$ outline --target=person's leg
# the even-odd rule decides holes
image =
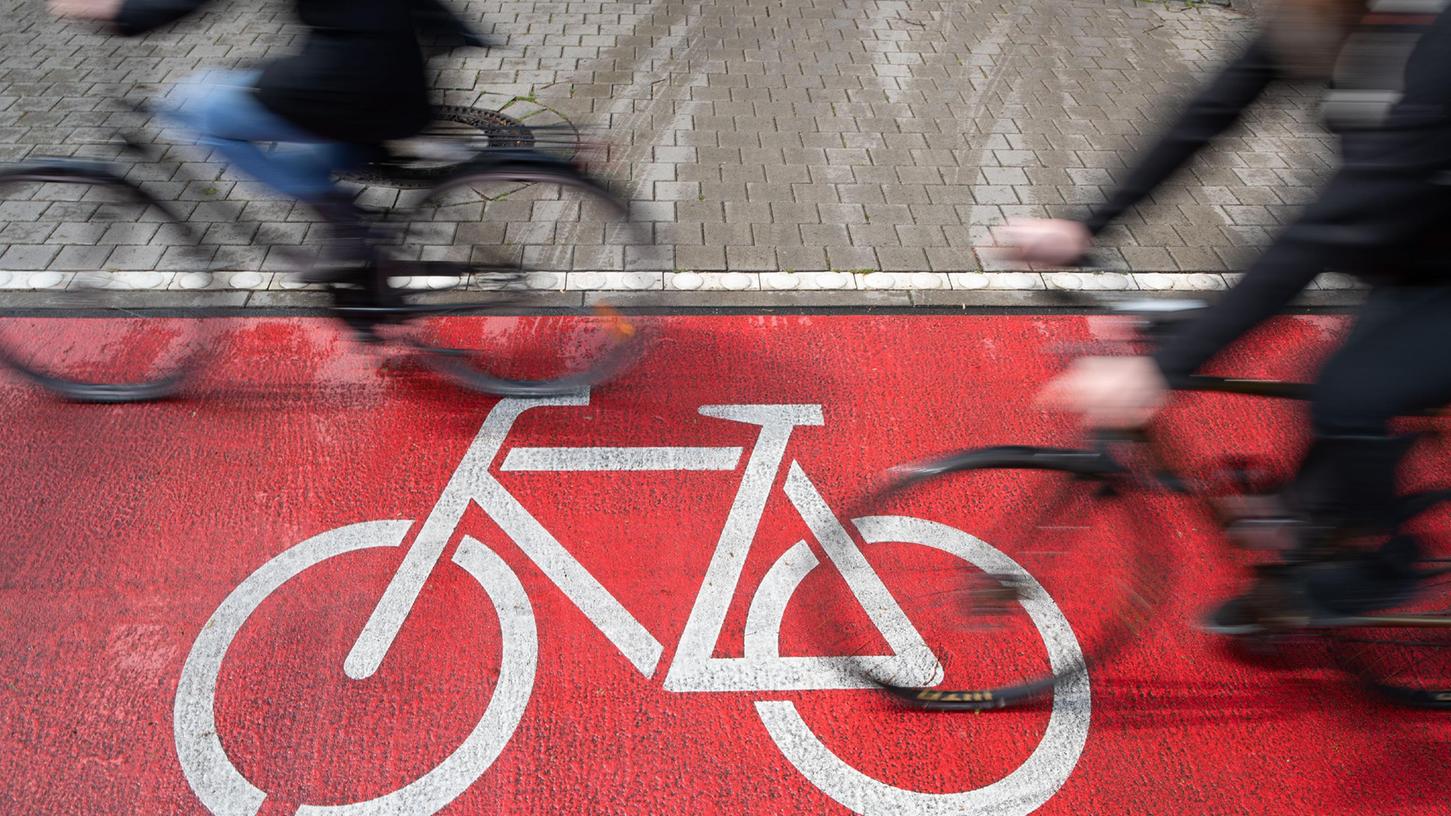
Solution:
[[[1382,287],[1373,292],[1346,341],[1321,370],[1310,405],[1314,438],[1287,496],[1312,525],[1349,526],[1377,536],[1392,533],[1397,507],[1396,472],[1411,440],[1391,436],[1389,423],[1398,416],[1451,403],[1451,298],[1451,288]],[[1313,599],[1340,612],[1354,612],[1392,601],[1410,588],[1421,547],[1410,535],[1395,534],[1360,560],[1339,568],[1328,568],[1312,572],[1309,587]]]
[[[1451,287],[1384,287],[1374,289],[1345,342],[1321,368],[1311,398],[1311,416],[1314,439],[1292,487],[1291,498],[1303,512],[1374,529],[1385,525],[1393,508],[1396,468],[1408,445],[1406,440],[1390,438],[1389,422],[1398,416],[1451,403],[1451,304]]]
[[[314,208],[330,226],[328,253],[336,266],[315,266],[298,274],[301,281],[314,283],[339,282],[367,274],[373,259],[369,231],[362,214],[349,196],[336,189],[332,174],[359,165],[365,152],[357,146],[321,139],[276,115],[258,103],[252,90],[257,78],[256,72],[208,72],[178,86],[175,104],[167,112],[171,118],[199,135],[201,142],[218,150],[233,166],[273,188]],[[262,150],[257,143],[278,142],[276,150]]]
[[[1390,436],[1389,422],[1400,415],[1451,403],[1451,314],[1451,288],[1379,287],[1371,293],[1347,339],[1320,370],[1311,399],[1312,443],[1282,498],[1290,510],[1307,521],[1293,534],[1304,548],[1322,531],[1350,525],[1372,535],[1390,532],[1396,508],[1396,472],[1410,441]],[[1311,601],[1327,611],[1348,614],[1393,604],[1414,587],[1414,565],[1421,553],[1416,540],[1398,533],[1360,559],[1301,571]],[[1247,634],[1260,629],[1252,590],[1217,607],[1204,623],[1208,630],[1223,634]]]
[[[211,72],[182,84],[177,90],[177,104],[167,114],[198,134],[202,143],[215,148],[234,166],[282,193],[309,203],[327,200],[336,193],[331,174],[356,162],[360,151],[353,146],[320,138],[294,125],[268,110],[257,101],[252,90],[256,77],[253,72]],[[262,150],[257,143],[282,142],[286,147],[271,151]]]

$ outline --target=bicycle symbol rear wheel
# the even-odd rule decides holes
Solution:
[[[291,579],[329,559],[368,549],[401,546],[414,523],[406,519],[357,523],[321,533],[276,556],[249,576],[226,598],[203,627],[183,667],[174,708],[175,745],[186,779],[201,802],[216,816],[253,816],[261,807],[267,795],[245,778],[228,756],[217,732],[214,704],[218,678],[230,645],[253,612]],[[500,556],[470,537],[464,537],[452,561],[467,572],[487,594],[499,618],[502,652],[499,677],[484,714],[465,739],[443,762],[405,787],[366,801],[336,805],[304,805],[296,812],[305,816],[363,816],[370,814],[425,816],[443,808],[477,780],[499,756],[519,725],[532,693],[538,654],[537,630],[530,601],[520,581]]]

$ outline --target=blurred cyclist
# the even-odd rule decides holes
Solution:
[[[359,276],[371,261],[361,212],[333,182],[333,174],[363,164],[372,145],[417,134],[430,119],[429,89],[419,29],[459,36],[467,44],[481,45],[483,40],[435,0],[295,0],[296,13],[309,30],[298,53],[270,61],[257,70],[205,72],[182,83],[176,106],[167,112],[240,169],[282,193],[311,205],[331,226],[336,267],[312,269],[300,277],[310,282],[338,281]],[[58,16],[109,22],[118,33],[132,36],[169,24],[199,9],[207,0],[51,0],[50,9]],[[259,143],[280,143],[278,150],[263,150]]]
[[[1305,528],[1388,533],[1394,514],[1396,469],[1408,443],[1390,436],[1388,422],[1398,415],[1451,403],[1451,275],[1442,242],[1451,218],[1451,14],[1421,17],[1404,62],[1387,70],[1386,56],[1351,60],[1360,81],[1351,98],[1349,121],[1329,122],[1341,138],[1341,165],[1321,194],[1276,239],[1225,297],[1191,320],[1147,358],[1083,358],[1047,387],[1042,397],[1047,405],[1081,413],[1090,425],[1113,428],[1136,427],[1149,421],[1165,403],[1170,386],[1193,372],[1242,335],[1278,312],[1328,266],[1358,275],[1373,284],[1350,335],[1319,372],[1311,406],[1314,439],[1294,480],[1280,496],[1289,512],[1308,523]],[[1092,236],[1161,183],[1218,133],[1224,132],[1273,80],[1326,73],[1357,30],[1356,21],[1376,23],[1359,0],[1285,0],[1257,39],[1189,103],[1172,126],[1086,223],[1045,219],[1016,222],[1002,232],[1012,258],[1053,265],[1073,263],[1089,249]],[[1418,543],[1400,533],[1356,561],[1302,573],[1311,612],[1350,613],[1391,606],[1407,598],[1414,587]],[[1228,634],[1254,631],[1254,617],[1245,598],[1222,604],[1205,623],[1210,630]],[[1377,73],[1398,87],[1375,89],[1364,78]]]

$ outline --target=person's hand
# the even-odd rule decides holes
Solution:
[[[54,16],[62,18],[105,21],[114,20],[119,14],[123,0],[49,0],[49,10]]]
[[[1003,259],[1055,266],[1071,265],[1088,252],[1092,244],[1092,236],[1087,228],[1079,222],[1063,219],[1016,219],[995,230],[994,235],[997,245],[990,250]]]
[[[1085,357],[1075,361],[1068,370],[1051,381],[1039,394],[1038,405],[1045,407],[1080,414],[1089,427],[1119,430],[1137,428],[1147,424],[1166,403],[1170,389],[1154,360],[1146,357]]]

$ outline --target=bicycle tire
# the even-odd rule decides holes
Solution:
[[[1362,618],[1359,625],[1336,628],[1331,634],[1333,652],[1338,664],[1368,690],[1397,705],[1431,710],[1451,710],[1451,558],[1432,557],[1419,564],[1421,579],[1415,597],[1391,611]],[[1404,532],[1414,521],[1451,502],[1451,490],[1435,490],[1408,496],[1399,526]],[[1423,625],[1395,625],[1395,620],[1422,621]],[[1431,540],[1423,532],[1422,540]]]
[[[523,123],[499,111],[450,105],[432,107],[432,122],[414,139],[469,142],[471,138],[482,141],[467,146],[467,156],[457,161],[416,159],[393,157],[341,174],[342,179],[356,183],[406,189],[419,189],[431,186],[460,170],[484,150],[527,150],[536,146],[533,130]]]
[[[101,264],[98,269],[54,274],[64,284],[34,309],[10,309],[0,321],[0,361],[30,382],[68,400],[101,404],[158,400],[179,392],[200,365],[209,349],[201,317],[189,314],[162,318],[143,313],[144,304],[126,304],[125,274],[159,276],[152,272],[125,273]],[[87,229],[102,242],[110,232],[109,217],[119,217],[122,229],[133,230],[131,240],[144,243],[145,235],[172,231],[167,242],[186,247],[199,247],[201,237],[175,210],[100,163],[53,159],[0,172],[0,199],[26,205],[17,209],[40,219],[64,209],[64,226]],[[197,273],[211,274],[204,260],[199,258]],[[107,245],[101,243],[93,257],[101,258]]]
[[[412,318],[406,339],[427,366],[469,389],[497,396],[534,397],[573,393],[613,379],[635,365],[657,333],[649,316],[635,308],[630,315],[603,298],[593,298],[588,307],[573,315],[535,314],[527,322],[518,319],[547,305],[554,292],[534,288],[533,272],[568,273],[576,259],[570,238],[601,238],[600,242],[579,245],[620,269],[633,253],[651,245],[649,226],[631,219],[627,201],[570,163],[520,151],[509,159],[462,168],[429,190],[412,217],[418,232],[439,228],[438,213],[451,210],[473,217],[470,193],[481,198],[477,243],[467,244],[468,260],[404,262],[414,285],[420,277],[444,278],[451,292],[438,293],[431,286],[389,287],[390,297],[401,304],[400,313]],[[501,222],[491,216],[507,210],[515,220]],[[464,315],[485,320],[447,322]],[[512,341],[513,349],[500,349],[500,341]],[[508,195],[489,195],[502,187]],[[462,253],[457,243],[449,251]]]
[[[1170,574],[1151,554],[1150,539],[1140,527],[1142,513],[1123,484],[1124,470],[1104,453],[1062,448],[1003,446],[965,451],[895,469],[865,503],[871,510],[942,519],[947,525],[970,531],[974,525],[962,523],[958,511],[966,508],[974,515],[1018,518],[1017,510],[989,509],[983,499],[1013,485],[1026,503],[1036,502],[1050,489],[1052,514],[1076,518],[1064,499],[1085,501],[1087,507],[1119,512],[1117,564],[1108,564],[1108,549],[1080,547],[1072,553],[1094,574],[1082,576],[1070,568],[1050,581],[1029,551],[1058,527],[1043,524],[1048,510],[1036,514],[1027,532],[1038,531],[1034,544],[1018,538],[979,537],[1033,577],[1028,582],[984,574],[952,576],[936,575],[930,567],[876,565],[880,573],[907,572],[892,582],[924,597],[920,603],[897,595],[898,602],[938,612],[943,629],[956,627],[955,637],[939,637],[935,643],[948,643],[938,658],[944,670],[932,686],[903,685],[886,676],[866,676],[891,697],[908,706],[933,710],[980,711],[1016,706],[1038,701],[1075,676],[1091,672],[1133,643],[1154,617],[1153,612],[1166,595]],[[1020,641],[1041,647],[1037,629],[1021,626],[1029,603],[1051,603],[1061,610],[1074,631],[1082,661],[1054,669],[1017,643],[1020,628],[1028,633]],[[1087,591],[1091,584],[1111,579],[1121,580],[1114,597],[1105,603],[1100,591]]]

